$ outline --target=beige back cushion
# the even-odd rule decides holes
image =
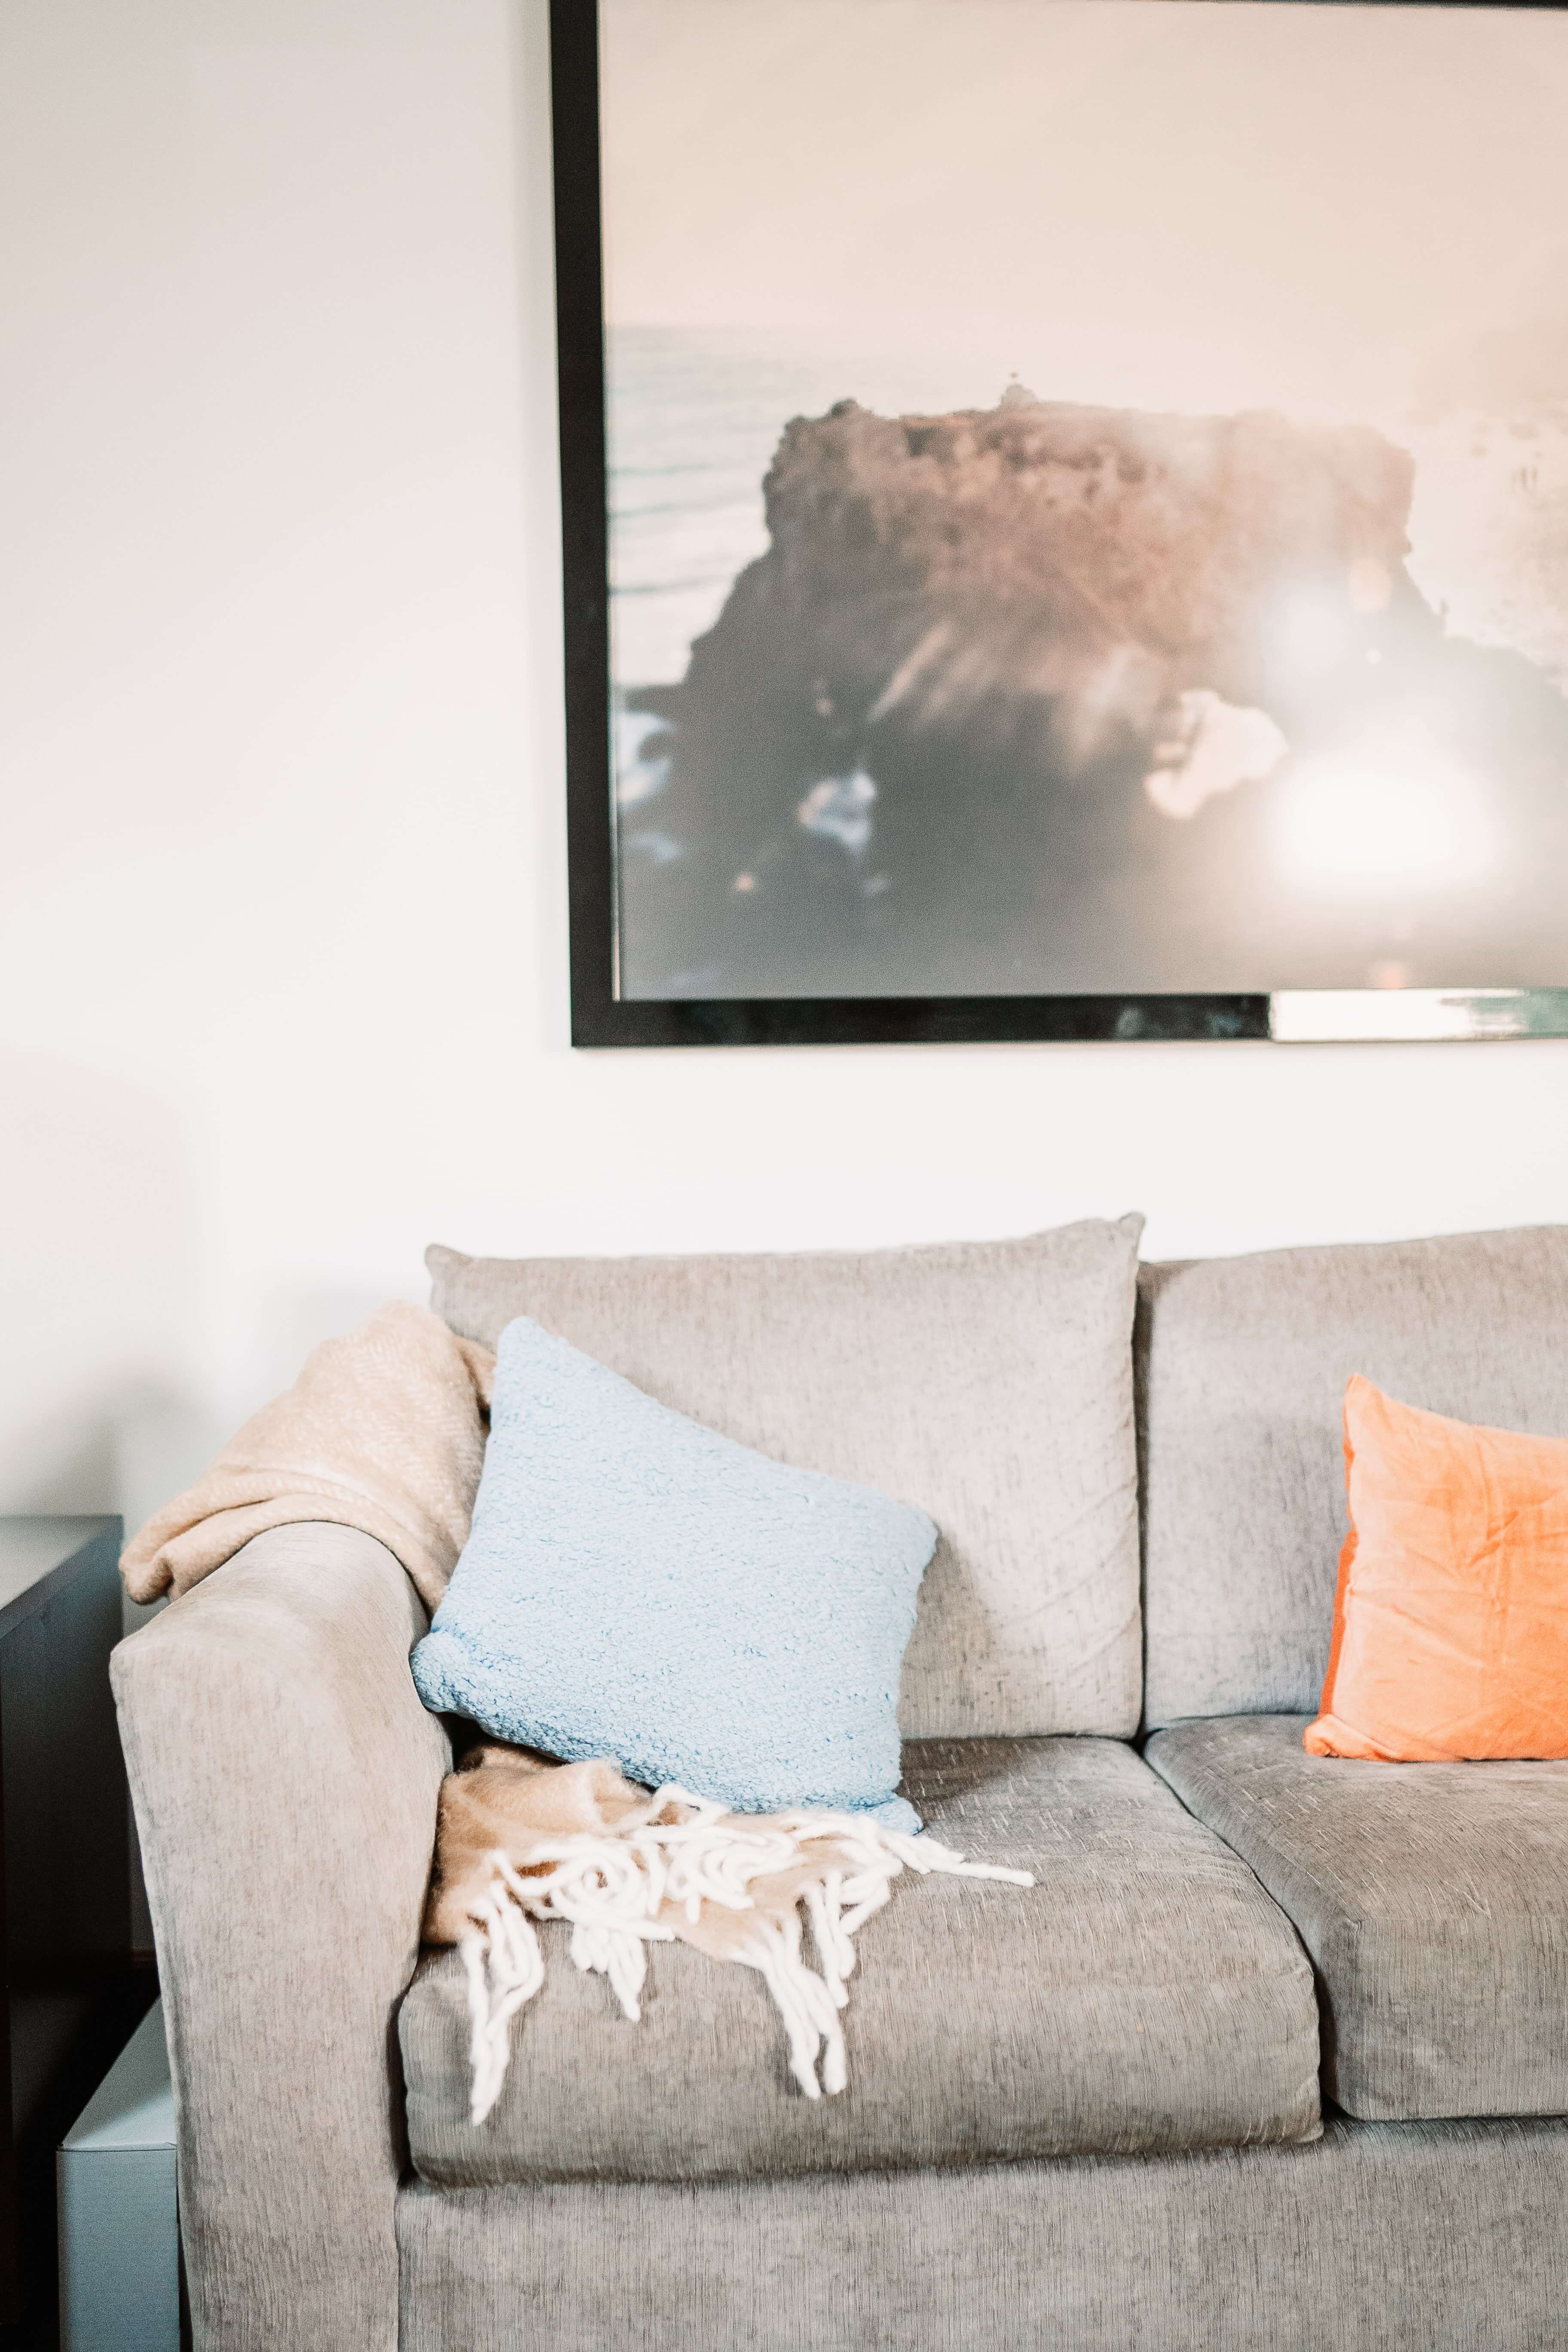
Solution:
[[[1568,1227],[1547,1227],[1382,1244],[1300,1248],[1142,1268],[1136,1349],[1144,1470],[1147,1720],[1152,1728],[1191,1717],[1316,1710],[1328,1663],[1341,1546],[1347,1528],[1342,1403],[1348,1377],[1359,1371],[1399,1401],[1465,1421],[1542,1434],[1568,1435]]]
[[[903,1671],[899,1719],[910,1738],[1080,1733],[1130,1737],[1141,1709],[1141,1636],[1131,1339],[1141,1217],[1112,1223],[1091,1221],[1022,1240],[866,1252],[618,1259],[486,1260],[432,1246],[433,1305],[458,1334],[492,1345],[508,1321],[525,1314],[677,1410],[778,1460],[862,1481],[926,1509],[941,1531]]]

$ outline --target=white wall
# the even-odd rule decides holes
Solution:
[[[420,1296],[426,1240],[500,1251],[633,1250],[873,1242],[1022,1231],[1082,1213],[1143,1207],[1153,1255],[1568,1218],[1568,1045],[1070,1048],[574,1055],[568,1048],[543,0],[8,0],[0,16],[0,1508],[151,1508],[320,1336],[395,1293]]]

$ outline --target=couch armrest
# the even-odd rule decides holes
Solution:
[[[401,1568],[381,1543],[351,1528],[311,1522],[268,1531],[118,1648],[111,1666],[154,1926],[176,2103],[182,2223],[196,2352],[395,2352],[399,2325],[394,2200],[405,2154],[394,2012],[415,1965],[447,1738],[417,1698],[406,1661],[426,1616]]]

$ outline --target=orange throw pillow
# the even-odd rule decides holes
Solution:
[[[1344,1402],[1344,1441],[1351,1529],[1342,1552],[1331,1655],[1319,1717],[1303,1734],[1306,1749],[1317,1755],[1405,1761],[1568,1757],[1568,1440],[1528,1436],[1465,1423],[1396,1402],[1358,1375],[1348,1382]]]

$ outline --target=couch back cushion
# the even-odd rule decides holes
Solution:
[[[1089,1222],[1023,1240],[868,1252],[616,1259],[483,1260],[437,1246],[427,1252],[436,1309],[459,1335],[493,1345],[508,1321],[525,1314],[672,1408],[784,1463],[866,1483],[926,1510],[940,1530],[900,1681],[900,1725],[907,1737],[1023,1736],[1077,1732],[1129,1738],[1139,1723],[1142,1666],[1131,1339],[1140,1217]]]
[[[1301,1249],[1142,1268],[1135,1351],[1143,1513],[1146,1719],[1151,1727],[1197,1716],[1317,1710],[1328,1662],[1340,1549],[1347,1528],[1342,1440],[1342,1400],[1349,1377],[1361,1372],[1393,1398],[1464,1421],[1540,1434],[1568,1435],[1568,1227],[1546,1227],[1393,1244]]]

